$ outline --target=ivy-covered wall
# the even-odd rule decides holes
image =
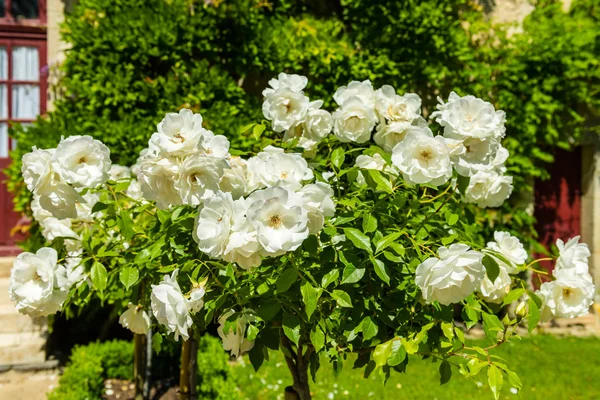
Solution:
[[[51,148],[63,135],[88,134],[99,138],[111,148],[114,163],[132,164],[165,113],[187,106],[203,114],[206,127],[229,137],[233,146],[250,146],[251,138],[239,134],[240,127],[260,119],[260,94],[268,79],[282,71],[309,76],[309,96],[331,102],[330,93],[351,80],[371,79],[375,85],[390,84],[400,91],[417,92],[423,99],[425,116],[434,109],[438,96],[446,98],[450,91],[482,97],[507,113],[507,136],[503,145],[510,150],[509,173],[515,176],[516,190],[511,203],[500,210],[477,215],[497,228],[503,225],[524,235],[532,230],[532,218],[518,205],[519,194],[527,191],[532,178],[548,176],[545,168],[556,148],[571,148],[585,136],[598,134],[598,106],[600,102],[600,0],[575,0],[569,12],[563,12],[561,1],[537,0],[534,11],[524,20],[522,32],[508,37],[506,27],[492,25],[480,4],[471,0],[388,1],[384,0],[81,0],[63,26],[63,36],[71,47],[62,66],[61,97],[55,104],[55,111],[26,130],[16,128],[11,132],[19,144],[8,172],[10,189],[16,193],[16,210],[28,212],[29,195],[20,178],[20,157],[34,145]]]

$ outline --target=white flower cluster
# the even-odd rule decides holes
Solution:
[[[9,287],[9,294],[18,312],[35,317],[47,316],[55,313],[61,309],[63,304],[66,299],[70,284],[67,279],[65,267],[58,264],[57,252],[53,248],[43,247],[34,254],[27,252],[19,254],[14,262],[11,272]]]
[[[263,115],[272,122],[274,132],[285,132],[284,141],[298,139],[298,145],[306,149],[305,156],[311,156],[316,149],[316,145],[332,131],[340,142],[365,143],[372,139],[386,152],[392,154],[392,165],[388,165],[384,160],[373,160],[374,156],[362,155],[356,161],[359,168],[385,171],[394,175],[401,174],[408,184],[429,184],[438,186],[450,181],[454,168],[460,176],[470,177],[470,182],[463,196],[465,202],[475,203],[480,207],[499,207],[512,193],[512,177],[504,175],[508,151],[499,144],[505,133],[505,113],[494,109],[493,105],[473,96],[460,97],[452,91],[446,104],[442,100],[431,117],[443,127],[442,135],[435,136],[421,115],[421,98],[415,93],[397,94],[393,87],[385,85],[375,91],[369,80],[352,82],[338,89],[333,97],[339,107],[332,115],[321,109],[322,101],[311,102],[303,91],[308,81],[305,76],[282,74],[270,81],[270,88],[264,90]],[[359,175],[359,185],[365,180]]]
[[[198,214],[194,231],[194,237],[201,251],[214,258],[236,263],[246,270],[260,265],[262,257],[275,256],[297,249],[309,235],[318,233],[323,227],[325,218],[333,216],[335,208],[332,198],[334,192],[328,184],[321,182],[303,185],[304,181],[313,179],[313,173],[305,161],[299,154],[285,153],[282,149],[267,145],[264,151],[249,159],[243,175],[247,180],[244,188],[255,188],[248,196],[236,198],[234,194],[241,192],[228,179],[228,185],[233,191],[219,191],[211,198],[205,201]]]
[[[546,321],[552,318],[572,318],[587,314],[593,302],[595,287],[589,274],[588,259],[591,255],[587,245],[579,242],[579,235],[564,243],[561,239],[556,240],[559,254],[553,273],[555,280],[543,283],[536,294],[542,301],[541,320]]]
[[[151,300],[151,306],[153,314],[159,323],[167,328],[170,333],[174,333],[174,339],[177,341],[180,336],[186,341],[189,337],[189,329],[193,323],[191,316],[200,310],[204,303],[203,298],[205,293],[205,289],[202,283],[195,285],[188,294],[183,294],[177,281],[178,270],[174,270],[171,276],[166,275],[158,285],[152,285]]]
[[[63,137],[56,149],[38,149],[34,147],[32,152],[25,154],[22,159],[22,174],[27,187],[33,194],[38,203],[40,208],[48,212],[55,219],[78,218],[78,208],[84,208],[88,201],[78,192],[86,188],[91,189],[96,188],[108,180],[111,166],[110,151],[105,145],[89,136],[71,136],[65,139]]]
[[[290,75],[281,72],[277,78],[269,81],[270,88],[264,89],[263,94],[265,100],[262,108],[264,117],[273,122],[273,131],[278,132],[285,132],[283,140],[287,142],[297,139],[299,146],[310,152],[314,150],[317,144],[331,132],[333,125],[333,119],[329,112],[321,109],[323,102],[319,100],[311,102],[303,91],[308,81],[306,77],[297,75]]]

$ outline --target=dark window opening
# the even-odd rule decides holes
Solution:
[[[39,0],[11,0],[11,13],[13,18],[17,19],[21,18],[28,19],[35,19],[39,18]],[[4,8],[4,3],[1,7]]]

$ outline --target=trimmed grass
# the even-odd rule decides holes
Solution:
[[[541,335],[505,343],[492,353],[505,358],[509,367],[519,374],[524,386],[520,394],[511,393],[509,384],[505,378],[501,399],[550,400],[583,400],[600,399],[600,338],[583,338],[567,337],[563,338]],[[385,386],[376,372],[368,379],[362,378],[362,370],[355,370],[351,368],[355,358],[350,358],[344,364],[344,369],[338,378],[334,377],[331,367],[324,358],[315,383],[310,386],[315,399],[420,399],[453,400],[494,399],[488,387],[485,372],[472,379],[465,379],[454,367],[452,379],[443,386],[439,385],[438,363],[433,364],[428,360],[410,359],[406,374],[393,373]],[[247,358],[233,369],[244,398],[260,400],[283,398],[283,389],[292,382],[281,354],[270,353],[271,359],[265,363],[259,372],[255,373]]]

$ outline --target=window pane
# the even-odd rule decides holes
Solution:
[[[6,47],[1,46],[0,49],[0,79],[4,80],[8,80],[8,55]]]
[[[8,131],[8,127],[6,123],[0,123],[0,158],[4,158],[8,157],[8,153],[9,149],[8,150],[9,142]]]
[[[5,84],[0,84],[0,119],[7,119],[8,117],[8,94],[7,85]]]
[[[38,81],[40,73],[39,68],[39,63],[38,48],[36,47],[23,46],[13,47],[12,55],[13,55],[12,67],[13,67],[12,75],[13,80]]]
[[[39,18],[39,0],[11,0],[11,13],[14,18],[18,18],[35,19]]]
[[[6,15],[5,5],[5,1],[0,1],[0,17],[2,17],[2,18],[6,16],[5,13]]]
[[[38,115],[40,111],[40,97],[39,86],[35,85],[15,85],[12,86],[12,118],[17,119],[35,119]]]

